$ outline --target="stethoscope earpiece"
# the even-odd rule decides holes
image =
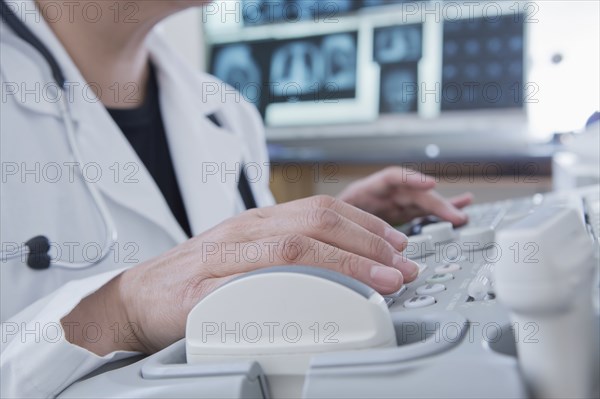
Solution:
[[[50,248],[50,243],[49,239],[45,236],[40,235],[32,238],[25,243],[29,250],[27,258],[27,265],[31,268],[35,270],[44,270],[49,268],[51,263],[51,258],[48,252]]]

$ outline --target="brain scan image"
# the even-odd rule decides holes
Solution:
[[[260,93],[262,84],[260,68],[253,59],[250,46],[243,44],[236,44],[222,48],[216,53],[213,65],[213,74],[225,82],[234,87],[249,101],[255,104],[260,103]]]
[[[322,45],[322,51],[325,67],[325,80],[324,84],[330,89],[344,90],[356,88],[356,63],[357,55],[356,42],[352,34],[339,34],[329,36],[324,39]]]

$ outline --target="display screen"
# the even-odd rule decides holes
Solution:
[[[442,110],[469,110],[474,109],[523,107],[523,46],[524,40],[523,15],[516,14],[494,18],[478,18],[456,21],[445,21],[444,26],[442,84]]]
[[[417,112],[418,88],[418,63],[422,56],[422,24],[410,24],[408,25],[388,26],[374,29],[373,58],[380,66],[380,85],[379,110],[381,114]]]
[[[307,101],[334,101],[338,99],[354,98],[356,94],[357,70],[357,32],[343,32],[333,34],[282,40],[270,40],[237,44],[230,44],[213,47],[212,56],[211,73],[237,89],[249,101],[255,104],[263,115],[267,106],[272,103]]]
[[[294,22],[311,19],[316,20],[332,20],[336,17],[364,8],[393,4],[409,3],[415,1],[401,0],[243,0],[242,5],[242,14],[245,26],[263,25],[271,23]]]

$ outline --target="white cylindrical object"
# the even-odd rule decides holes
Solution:
[[[454,232],[452,223],[448,222],[440,222],[432,224],[423,227],[421,231],[423,235],[427,235],[431,236],[431,239],[434,244],[450,241],[454,238]]]
[[[524,219],[498,232],[498,243],[504,254],[498,261],[494,271],[497,299],[506,306],[515,325],[521,333],[517,340],[517,350],[520,367],[534,398],[591,398],[599,370],[598,316],[593,307],[594,277],[598,262],[593,258],[594,244],[589,237],[579,211],[572,208],[548,207],[537,211]],[[524,250],[517,253],[516,248]]]

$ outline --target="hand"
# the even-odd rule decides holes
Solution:
[[[366,178],[359,180],[352,184],[337,197],[344,201],[379,217],[394,225],[402,224],[420,216],[434,215],[451,222],[457,226],[467,223],[467,215],[459,209],[472,203],[472,195],[468,193],[446,200],[434,190],[436,184],[432,178],[415,171],[399,167],[389,167]]]
[[[293,264],[323,267],[343,273],[364,282],[385,295],[397,291],[403,283],[414,280],[418,273],[418,266],[400,253],[407,247],[407,237],[377,217],[331,197],[317,196],[280,205],[247,211],[230,219],[158,257],[126,271],[97,292],[88,297],[63,319],[63,323],[93,321],[101,325],[112,326],[116,323],[131,326],[136,339],[129,343],[119,341],[89,343],[77,334],[69,340],[99,354],[105,354],[118,349],[133,350],[151,354],[183,337],[187,315],[197,302],[228,280],[242,273],[270,266]]]

